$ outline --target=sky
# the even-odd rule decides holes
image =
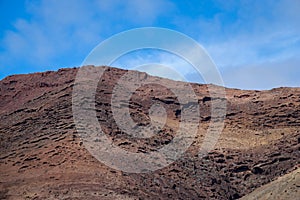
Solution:
[[[79,67],[88,54],[101,42],[118,33],[135,28],[148,27],[159,27],[166,28],[180,32],[192,38],[202,45],[218,68],[226,87],[245,89],[269,89],[282,86],[300,87],[300,0],[253,0],[249,1],[245,0],[217,0],[213,1],[201,0],[178,1],[174,0],[67,0],[36,0],[32,1],[14,0],[0,0],[0,80],[9,75],[46,71],[69,67]],[[166,52],[157,51],[141,50],[141,52],[132,52],[111,65],[131,69],[138,65],[155,62],[170,66],[176,70],[180,69],[180,75],[184,76],[185,80],[202,83],[203,79],[198,75],[183,61]],[[160,69],[149,69],[153,74]],[[166,74],[167,78],[173,76]]]

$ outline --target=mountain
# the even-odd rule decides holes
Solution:
[[[80,130],[74,120],[73,93],[78,67],[50,72],[10,76],[0,81],[0,199],[197,199],[237,199],[243,197],[265,199],[259,190],[282,176],[299,171],[300,151],[300,88],[280,88],[264,91],[257,91],[223,88],[227,95],[223,98],[211,98],[210,88],[221,89],[219,86],[200,84],[190,84],[195,94],[200,113],[199,119],[200,125],[193,143],[182,156],[167,166],[152,172],[134,173],[113,169],[95,158],[87,149],[84,140],[79,134]],[[145,73],[108,67],[100,67],[105,70],[98,84],[95,96],[95,108],[97,120],[106,136],[114,145],[126,151],[146,155],[172,143],[177,131],[182,123],[183,107],[173,91],[183,92],[189,84],[151,76]],[[141,127],[146,127],[152,123],[162,124],[152,137],[146,138],[129,137],[127,132],[122,130],[116,122],[112,101],[115,87],[123,76],[128,74],[132,77],[137,76],[144,81],[149,80],[152,84],[142,85],[133,92],[128,105],[130,118]],[[213,149],[201,157],[199,151],[212,121],[212,106],[226,101],[226,110],[224,122],[224,128]],[[162,116],[158,114],[164,109],[167,117],[166,124],[161,123]],[[151,114],[152,105],[161,105]],[[291,188],[299,194],[299,184]],[[283,178],[284,182],[296,181]],[[293,176],[298,182],[300,176]],[[288,199],[296,199],[293,197],[284,196]],[[189,127],[185,127],[188,135]],[[124,90],[127,86],[121,84]],[[93,70],[94,66],[87,66]],[[91,129],[86,125],[85,129]]]

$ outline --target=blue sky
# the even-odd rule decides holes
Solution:
[[[223,78],[225,86],[244,89],[269,89],[281,86],[300,86],[300,0],[284,0],[244,1],[230,0],[226,1],[218,0],[214,1],[200,0],[181,1],[161,0],[93,0],[89,1],[81,0],[37,0],[33,1],[11,0],[0,0],[0,80],[8,75],[50,70],[55,70],[65,67],[79,66],[92,49],[102,41],[119,32],[140,27],[151,26],[167,28],[181,32],[198,41],[207,51],[219,69]],[[123,64],[149,62],[155,58],[158,62],[185,67],[180,61],[174,64],[174,59],[170,62],[170,58],[159,52],[143,52],[139,54],[129,55]],[[188,81],[199,82],[203,81],[192,71],[184,70]]]

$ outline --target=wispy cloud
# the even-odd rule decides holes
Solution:
[[[110,20],[118,19],[115,21],[121,23],[129,21],[134,25],[143,25],[148,24],[149,26],[154,24],[159,17],[169,14],[169,12],[175,9],[175,5],[171,1],[163,0],[132,0],[128,1],[118,0],[101,0],[97,2],[99,10],[106,15],[113,16]]]
[[[2,73],[21,72],[23,67],[30,71],[44,70],[79,65],[87,54],[101,41],[115,33],[144,24],[152,25],[159,15],[164,14],[168,9],[172,9],[172,3],[164,0],[158,1],[143,0],[139,1],[121,1],[115,0],[107,1],[103,0],[99,1],[86,1],[82,0],[66,1],[51,1],[44,0],[40,1],[28,2],[25,8],[31,17],[24,19],[20,18],[13,22],[14,29],[5,31],[4,37],[0,41],[2,47],[1,56],[1,69]]]
[[[134,51],[124,55],[119,58],[110,65],[117,67],[142,71],[146,72],[152,75],[179,80],[185,80],[187,79],[186,75],[191,72],[197,73],[196,72],[192,65],[182,58],[176,55],[166,51],[161,50],[149,49],[144,49],[140,50]]]
[[[206,48],[224,76],[225,84],[230,87],[247,88],[269,88],[281,85],[293,86],[300,85],[298,79],[292,74],[299,74],[299,67],[300,61],[296,58],[300,57],[300,1],[289,0],[243,1],[228,0],[200,1],[143,0],[133,0],[129,1],[115,0],[99,0],[86,1],[82,0],[64,1],[54,1],[42,0],[38,1],[25,1],[26,16],[17,16],[17,20],[11,21],[13,28],[2,31],[0,42],[0,77],[10,74],[36,71],[53,70],[61,67],[78,66],[89,52],[100,42],[116,33],[130,29],[145,26],[159,26],[180,31],[195,39]],[[193,69],[184,62],[164,53],[154,55],[145,53],[138,55],[133,55],[121,64],[133,69],[133,65],[137,65],[156,62],[170,66],[185,76],[191,81],[200,82],[201,78],[193,73]],[[155,70],[164,75],[167,70]],[[268,75],[269,82],[262,75]]]
[[[179,24],[187,21],[194,25],[194,30],[208,30],[199,32],[197,40],[204,45],[217,65],[221,69],[226,86],[247,89],[268,89],[280,86],[300,86],[299,82],[294,74],[299,74],[300,60],[295,58],[300,57],[300,2],[291,0],[283,1],[267,1],[262,2],[260,1],[215,1],[215,5],[222,10],[217,12],[209,18],[205,18],[201,13],[198,18],[190,19],[186,19],[178,22]],[[190,77],[197,76],[191,72]]]
[[[226,86],[229,87],[244,89],[269,89],[277,87],[282,87],[286,86],[293,87],[300,87],[300,81],[299,77],[300,71],[300,67],[299,65],[300,61],[299,57],[295,58],[289,58],[285,60],[279,61],[264,62],[257,64],[247,65],[240,67],[228,68],[224,68],[221,73]]]
[[[14,30],[7,31],[1,42],[4,48],[4,52],[1,52],[1,57],[4,58],[1,65],[6,67],[17,68],[32,66],[32,70],[37,69],[44,70],[48,68],[58,59],[60,64],[67,66],[74,64],[80,60],[75,58],[83,49],[87,51],[87,47],[91,47],[96,44],[95,40],[98,36],[90,33],[100,32],[99,30],[95,31],[91,25],[94,21],[89,11],[89,7],[83,1],[79,1],[75,4],[66,3],[69,1],[42,1],[38,2],[32,2],[28,3],[26,8],[31,15],[31,18],[27,19],[19,19],[14,22]],[[71,63],[64,62],[64,59],[69,62],[73,59]],[[88,23],[90,20],[91,24]]]

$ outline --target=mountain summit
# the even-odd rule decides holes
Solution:
[[[78,133],[79,129],[74,122],[72,103],[73,89],[78,68],[62,69],[56,72],[47,72],[24,75],[9,76],[0,82],[0,199],[198,199],[237,199],[243,197],[249,199],[263,199],[267,193],[274,198],[296,199],[299,194],[299,185],[300,137],[300,88],[278,88],[266,91],[255,91],[224,88],[226,95],[224,99],[212,98],[208,88],[220,86],[179,82],[152,76],[145,73],[106,67],[98,85],[95,96],[95,113],[102,130],[114,146],[129,152],[146,155],[156,151],[173,142],[181,123],[184,109],[178,98],[166,85],[171,85],[174,90],[181,91],[189,84],[193,90],[196,98],[196,104],[199,108],[199,127],[191,146],[176,160],[167,166],[152,172],[138,173],[130,173],[111,168],[97,159],[88,151],[82,138]],[[158,128],[152,130],[155,134],[148,138],[132,137],[117,124],[112,104],[116,84],[127,73],[136,75],[145,80],[151,80],[157,83],[139,86],[132,94],[128,104],[120,105],[128,108],[132,121],[142,127],[146,127],[150,124],[156,124]],[[199,153],[212,119],[211,108],[214,102],[226,102],[226,110],[223,129],[213,149],[202,157]],[[271,191],[267,184],[279,184],[285,191],[277,190]],[[286,178],[291,173],[292,179]],[[161,120],[164,115],[166,120]],[[289,193],[285,197],[283,193]]]

